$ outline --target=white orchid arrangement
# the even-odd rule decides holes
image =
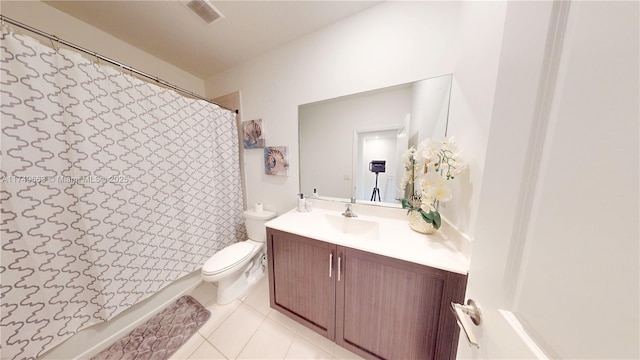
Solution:
[[[453,197],[451,189],[446,184],[447,180],[452,180],[464,170],[465,166],[458,158],[460,154],[454,138],[450,137],[438,140],[428,138],[419,144],[416,150],[413,146],[405,152],[402,158],[405,169],[405,173],[401,183],[403,191],[410,185],[409,198],[402,199],[402,206],[409,211],[418,211],[425,222],[430,223],[437,229],[441,227],[441,217],[438,211],[439,202],[450,201]]]

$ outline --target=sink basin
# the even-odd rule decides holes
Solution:
[[[334,215],[324,214],[324,219],[328,228],[343,234],[366,238],[378,238],[379,224],[376,222],[354,218],[350,218],[338,215]]]

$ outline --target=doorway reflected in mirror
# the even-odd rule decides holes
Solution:
[[[324,196],[346,200],[355,197],[358,203],[384,204],[399,207],[404,194],[400,187],[403,171],[401,156],[410,146],[416,146],[423,138],[440,138],[446,136],[452,75],[450,74],[414,82],[302,105],[299,107],[300,192],[306,195],[312,194],[314,188]],[[377,174],[368,170],[371,160],[386,160],[386,171]],[[378,187],[374,201],[373,190]]]

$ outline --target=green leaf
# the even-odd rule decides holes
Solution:
[[[434,219],[433,223],[434,227],[436,230],[440,228],[442,222],[441,217],[438,211],[436,211],[431,213],[435,214],[434,215]]]
[[[421,209],[420,212],[424,221],[428,223],[433,223],[433,217],[432,212],[430,212],[428,213]]]
[[[433,224],[433,225],[435,229],[439,229],[441,225],[442,222],[441,217],[438,211],[434,211],[426,212],[420,208],[419,212],[421,213],[422,218],[425,222]]]
[[[418,211],[421,215],[422,218],[425,222],[433,224],[435,229],[439,229],[442,222],[441,217],[438,211],[433,211],[425,212],[422,208],[413,206],[408,199],[402,199],[402,207],[408,210],[407,213],[408,215],[412,211]]]
[[[410,203],[408,199],[402,199],[402,207],[403,209],[408,208],[411,210],[412,209],[412,205]]]

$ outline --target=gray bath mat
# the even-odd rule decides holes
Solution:
[[[92,360],[110,360],[114,359],[141,360],[162,360],[167,359],[195,333],[209,318],[211,313],[190,296],[183,296],[159,313],[153,316],[147,321],[113,344],[93,357]]]

